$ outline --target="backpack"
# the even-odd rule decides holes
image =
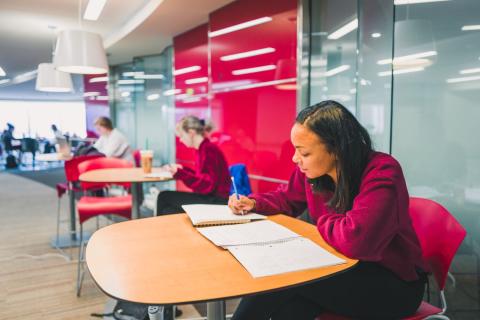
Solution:
[[[18,167],[17,160],[14,155],[10,154],[6,157],[6,165],[5,165],[7,169],[14,169]]]

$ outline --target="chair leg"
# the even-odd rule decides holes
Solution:
[[[78,260],[77,267],[77,297],[80,297],[81,292],[81,288],[83,280],[83,226],[84,225],[80,224],[79,246]]]
[[[62,198],[58,197],[57,206],[57,213],[56,230],[56,241],[55,245],[58,249],[59,238],[60,226],[60,217],[61,203],[61,199]]]

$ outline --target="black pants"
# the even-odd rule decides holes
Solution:
[[[225,205],[228,203],[228,199],[226,199],[211,195],[205,195],[196,193],[173,191],[163,191],[158,195],[157,202],[157,215],[161,215],[177,213],[183,213],[184,211],[181,206],[189,204],[220,204]]]
[[[355,319],[400,319],[415,313],[421,302],[426,284],[426,275],[422,274],[419,280],[408,282],[402,280],[385,268],[376,263],[368,262],[359,262],[356,266],[346,271],[310,284],[270,293],[261,294],[243,298],[231,320],[265,320],[269,319],[312,320],[323,312],[328,311]]]

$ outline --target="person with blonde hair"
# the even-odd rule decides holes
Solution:
[[[176,134],[182,143],[188,147],[196,149],[196,153],[195,168],[191,168],[178,164],[165,165],[165,169],[171,172],[174,178],[182,181],[185,185],[193,190],[193,192],[165,191],[160,193],[157,199],[157,215],[184,212],[181,206],[187,204],[227,204],[227,201],[230,189],[230,179],[228,165],[223,152],[205,136],[205,132],[206,126],[205,121],[193,116],[186,116],[177,123],[176,130]]]

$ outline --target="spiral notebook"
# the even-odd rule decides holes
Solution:
[[[211,241],[216,245],[226,248],[229,246],[234,246],[252,244],[258,244],[276,242],[282,241],[293,238],[300,237],[298,234],[281,225],[269,220],[263,220],[250,223],[233,225],[215,226],[200,228],[198,230],[202,235]]]
[[[329,266],[346,263],[345,260],[337,257],[310,240],[305,238],[285,227],[270,220],[265,220],[245,224],[235,225],[206,227],[197,229],[200,233],[215,244],[228,250],[242,265],[253,277],[260,277],[296,271]]]
[[[278,242],[232,246],[227,247],[228,250],[254,278],[274,275],[297,271],[337,265],[346,263],[345,260],[334,255],[307,238],[301,237],[297,237]]]
[[[251,213],[243,215],[237,215],[231,212],[230,208],[226,205],[192,204],[194,205],[183,205],[182,207],[185,211],[195,227],[222,225],[246,223],[253,221],[266,219],[266,217],[255,213]]]

